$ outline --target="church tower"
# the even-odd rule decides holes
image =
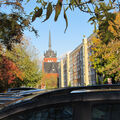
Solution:
[[[52,50],[51,45],[51,34],[49,30],[49,48],[44,54],[44,62],[53,63],[57,62],[57,56],[56,58],[57,54]]]
[[[51,33],[49,30],[49,46],[48,50],[44,53],[44,57],[42,66],[42,70],[46,78],[47,79],[41,81],[44,82],[45,86],[47,86],[47,88],[56,88],[58,83],[57,84],[58,80],[58,66],[57,57],[57,53],[56,53],[52,50],[51,43]]]

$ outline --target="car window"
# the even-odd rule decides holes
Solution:
[[[119,118],[120,114],[120,103],[118,104],[102,104],[94,105],[92,109],[92,120],[120,120],[120,116]]]
[[[72,107],[69,105],[64,105],[60,106],[52,106],[42,109],[36,109],[36,110],[34,109],[30,111],[27,111],[16,114],[3,119],[1,120],[72,120]]]

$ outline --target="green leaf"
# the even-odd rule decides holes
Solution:
[[[37,18],[35,17],[40,17],[42,15],[43,11],[43,9],[41,8],[39,9],[37,10],[39,11],[36,11],[32,18],[32,22]]]
[[[92,13],[91,12],[91,10],[88,6],[88,12]]]
[[[64,18],[66,22],[66,27],[64,33],[66,32],[68,25],[68,21],[65,9],[64,10]]]
[[[71,0],[69,6],[71,10],[74,10],[75,4],[76,4],[75,0]]]
[[[109,0],[109,3],[112,7],[112,2],[113,1]]]
[[[47,2],[43,1],[42,5],[45,7],[47,4]]]
[[[96,5],[95,9],[95,13],[98,13],[99,11],[99,9],[97,5]]]
[[[44,21],[48,20],[52,13],[52,6],[50,2],[47,7],[47,11],[45,20],[42,22],[46,22]]]
[[[35,21],[36,18],[33,14],[32,21],[32,22]]]
[[[38,0],[35,2],[40,3],[42,2],[42,0]]]
[[[116,0],[111,1],[114,3]]]
[[[58,1],[55,8],[55,16],[54,21],[57,21],[58,17],[60,14],[62,6],[62,0],[58,0]]]
[[[94,32],[96,32],[96,22],[94,22]]]
[[[30,15],[33,15],[34,12],[31,12]]]
[[[94,16],[92,17],[87,21],[90,22],[96,20],[96,17]]]
[[[37,5],[34,9],[35,11],[40,9],[39,8]]]

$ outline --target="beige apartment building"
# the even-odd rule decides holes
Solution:
[[[90,60],[89,60],[92,53],[91,45],[91,41],[92,37],[96,35],[97,34],[93,34],[89,37],[88,37],[87,41],[88,53],[88,74],[89,84],[91,85],[95,85],[96,83],[96,74],[95,69],[93,69],[91,64]]]
[[[79,86],[84,85],[84,81],[83,70],[83,48],[82,44],[80,45],[76,48],[70,53],[70,76],[71,86]]]
[[[59,71],[60,69],[59,74],[60,77],[59,78],[59,87],[66,87],[71,85],[70,78],[70,68],[69,64],[70,66],[69,61],[69,53],[67,53],[64,58],[62,58],[59,65]]]
[[[60,69],[61,73],[60,71],[60,77],[59,79],[61,87],[66,87],[71,85],[72,86],[77,86],[94,85],[96,82],[95,83],[96,79],[96,75],[95,71],[91,66],[91,64],[89,60],[89,56],[91,55],[91,51],[90,47],[91,48],[89,43],[90,43],[92,36],[91,36],[87,39],[84,38],[82,43],[71,52],[69,54],[65,54],[67,55],[61,60],[60,65],[61,68]]]
[[[59,83],[58,81],[59,85],[58,86],[59,88],[64,87],[64,84],[63,73],[64,75],[63,70],[63,59],[61,59],[58,66],[59,79]]]

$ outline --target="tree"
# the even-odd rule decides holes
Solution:
[[[2,55],[0,57],[1,58],[0,61],[0,89],[2,90],[6,90],[10,87],[14,87],[19,86],[21,82],[23,79],[23,74],[22,73],[15,64],[16,63],[14,63],[9,59],[6,57]]]
[[[47,89],[51,89],[59,87],[58,86],[58,75],[56,74],[48,73],[50,74],[44,73],[42,73],[41,84],[40,83],[41,88],[43,84],[43,89],[45,87]]]
[[[27,51],[28,48],[27,48],[24,43],[24,45],[18,44],[20,45],[16,45],[13,49],[12,51],[7,50],[5,54],[8,57],[14,61],[14,62],[22,72],[24,76],[23,79],[22,84],[23,86],[34,87],[36,86],[37,82],[41,80],[41,71],[37,62],[34,58],[34,54],[32,53],[29,54]]]
[[[99,36],[95,37],[93,37],[92,42],[92,48],[91,48],[93,51],[91,58],[91,63],[92,61],[93,66],[96,70],[96,72],[100,75],[104,75],[104,78],[106,78],[110,77],[114,79],[114,80],[118,82],[119,80],[120,82],[120,61],[119,63],[120,59],[120,39],[119,41],[120,35],[120,30],[119,32],[120,26],[120,11],[118,14],[117,12],[116,18],[114,22],[116,26],[115,26],[117,30],[118,31],[114,30],[114,28],[113,24],[110,20],[109,22],[109,26],[108,28],[111,33],[116,37],[112,38],[109,39],[111,39],[109,43],[107,44],[103,43],[103,42],[100,38]]]
[[[5,45],[7,49],[11,50],[14,44],[16,44],[21,43],[23,35],[24,30],[27,29],[31,31],[34,31],[37,36],[37,33],[35,29],[31,26],[29,16],[25,13],[23,8],[21,4],[21,2],[24,0],[0,0],[1,10],[3,7],[1,6],[6,5],[7,5],[7,6],[9,10],[9,6],[12,6],[12,10],[8,13],[4,12],[4,8],[2,12],[0,12],[0,42],[4,45]]]

